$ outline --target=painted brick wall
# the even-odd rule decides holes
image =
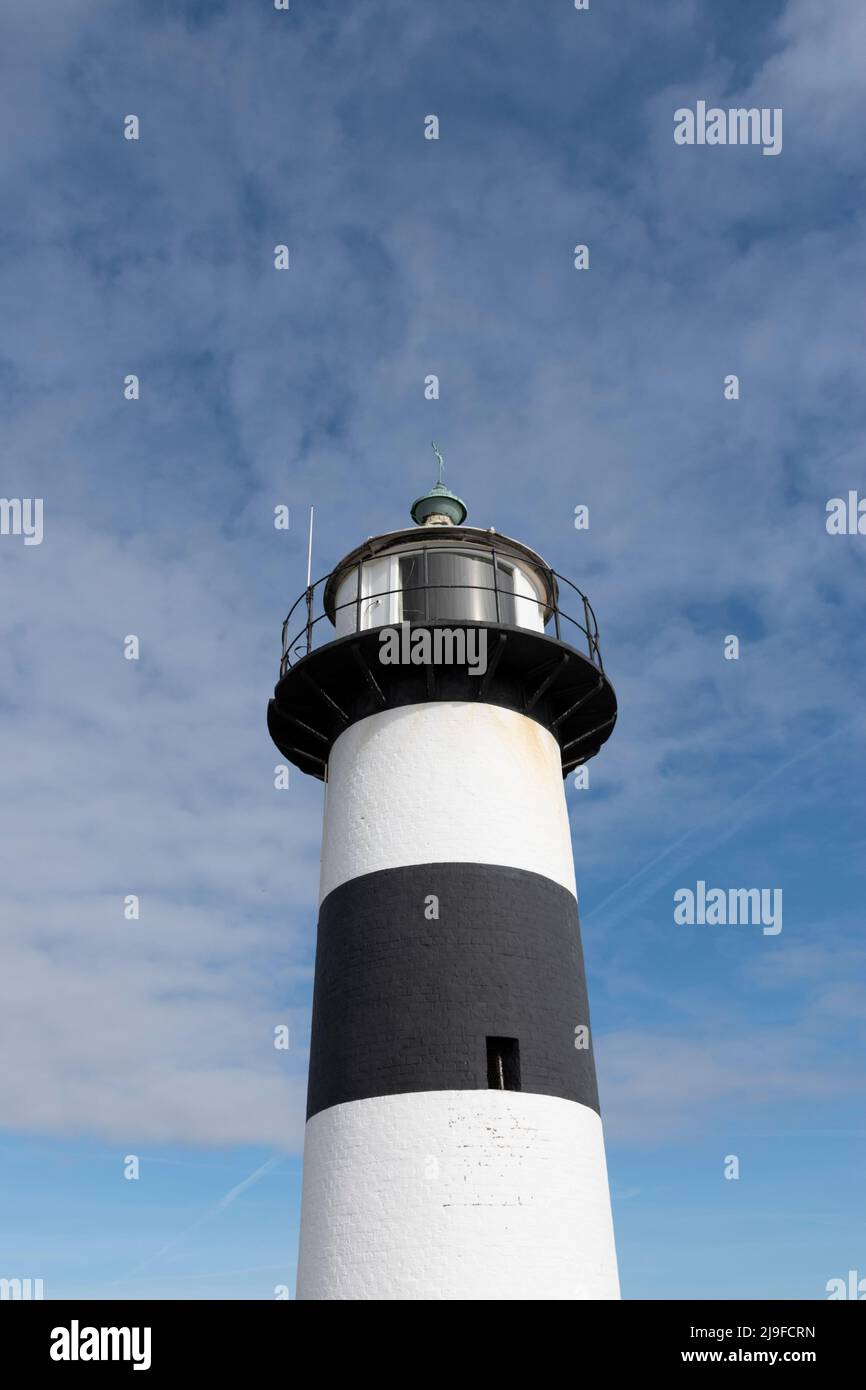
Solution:
[[[341,883],[360,874],[434,860],[506,864],[544,875],[575,893],[574,868],[559,749],[552,735],[528,717],[492,705],[451,702],[384,710],[350,727],[337,740],[331,752],[325,803],[320,900]]]
[[[492,705],[449,702],[382,711],[347,729],[334,744],[329,768],[322,856],[320,941],[311,1068],[312,1113],[306,1132],[298,1296],[302,1298],[618,1298],[613,1229],[591,1051],[574,1049],[574,1027],[588,1020],[578,929],[571,841],[556,739],[529,718]],[[487,1090],[485,1037],[519,1038],[523,1091]],[[424,897],[439,895],[439,921],[424,919]]]
[[[503,1036],[519,1039],[522,1089],[576,1100],[598,1109],[593,1050],[575,1047],[575,1026],[590,1024],[575,900],[567,890],[543,877],[503,866],[437,863],[369,874],[339,886],[322,904],[319,922],[308,1103],[308,1114],[347,1100],[399,1092],[487,1087],[486,1037]],[[438,920],[425,918],[425,903],[432,894],[438,901]]]
[[[572,1102],[520,1092],[422,1092],[353,1102],[319,1113],[307,1125],[299,1299],[616,1299],[619,1293],[601,1124],[596,1112]]]

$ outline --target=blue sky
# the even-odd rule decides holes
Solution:
[[[72,0],[28,7],[3,0],[0,378],[4,496],[44,498],[43,544],[0,536],[3,585],[0,751],[5,815],[0,992],[0,1276],[44,1278],[46,1296],[265,1297],[294,1278],[322,787],[298,774],[277,793],[264,709],[277,672],[280,621],[304,583],[306,509],[316,506],[318,574],[365,537],[406,523],[409,503],[433,480],[431,436],[474,522],[523,539],[590,593],[621,712],[615,735],[592,766],[589,791],[568,790],[624,1296],[822,1298],[827,1280],[866,1269],[864,1226],[864,686],[863,537],[826,534],[826,501],[866,487],[864,472],[864,9],[858,0],[654,4],[394,3],[136,3]],[[674,110],[695,103],[783,108],[783,152],[674,145]],[[703,879],[709,886],[782,888],[784,928],[675,926],[672,894]],[[292,1028],[288,1054],[271,1046],[276,1023]],[[290,245],[291,270],[273,270],[275,244]],[[126,374],[140,375],[141,400],[123,399]],[[122,1178],[126,1154],[141,1156],[140,1180]],[[590,246],[590,270],[574,271],[575,244]],[[288,533],[271,524],[278,503],[292,508]],[[126,114],[139,115],[141,139],[122,138]],[[139,922],[122,917],[129,893],[142,898]],[[440,140],[422,138],[426,114],[439,115]],[[726,374],[740,376],[740,400],[723,399]],[[142,642],[139,662],[122,658],[128,633]],[[427,374],[440,376],[440,400],[423,399]],[[740,660],[723,660],[729,633],[741,637]],[[574,530],[575,505],[590,507],[590,529]],[[740,1180],[723,1179],[727,1154],[739,1156]]]

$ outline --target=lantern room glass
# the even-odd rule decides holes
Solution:
[[[431,549],[399,556],[399,568],[403,620],[416,623],[449,621],[498,622],[515,625],[514,568],[497,559],[494,588],[493,558],[470,553]]]

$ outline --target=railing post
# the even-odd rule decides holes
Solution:
[[[424,577],[424,586],[423,590],[424,596],[424,622],[429,624],[430,618],[429,591],[429,574],[428,549],[425,545],[423,549]]]
[[[496,569],[496,551],[493,546],[491,549],[493,576],[493,584],[495,600],[495,613],[497,625],[500,621],[500,615],[499,594]]]
[[[312,618],[313,604],[313,585],[308,585],[306,592],[307,614],[306,637],[306,654],[309,655],[312,643],[312,628],[313,622]]]
[[[555,578],[553,572],[549,571],[549,576],[553,601],[555,627],[555,631],[557,640],[561,640],[560,622],[560,616],[557,598],[557,587]]]
[[[594,662],[594,642],[590,622],[590,616],[588,602],[586,596],[582,594],[585,618],[585,629],[587,637],[590,660]]]
[[[357,571],[356,615],[356,632],[360,634],[361,628],[361,612],[362,590],[363,564],[363,558],[359,560]]]

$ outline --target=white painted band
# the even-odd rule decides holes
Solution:
[[[320,891],[320,901],[338,885],[368,872],[431,862],[466,862],[507,865],[544,875],[577,896],[559,747],[554,737],[529,717],[488,703],[436,702],[385,710],[355,723],[339,736],[331,751],[325,800]]]
[[[547,1096],[495,1090],[422,1092],[372,1098],[334,1106],[313,1116],[306,1126],[298,1288],[298,1299],[415,1300],[559,1300],[620,1298],[601,1121],[594,1111],[578,1103]]]

